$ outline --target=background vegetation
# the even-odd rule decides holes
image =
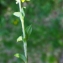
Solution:
[[[36,0],[31,0],[30,2],[26,2],[22,4],[22,6],[26,6],[27,8],[25,10],[26,15],[25,18],[25,28],[31,24],[32,25],[32,29],[33,29],[32,33],[28,40],[28,63],[43,63],[41,62],[46,63],[63,63],[63,0],[38,0],[34,1]],[[13,12],[18,11],[19,11],[18,7],[15,2],[15,0],[0,0],[0,63],[21,63],[21,60],[16,58],[15,56],[14,58],[14,54],[18,52],[19,53],[23,53],[22,42],[17,43],[16,41],[17,37],[21,35],[22,34],[21,30],[21,26],[20,21],[19,19],[13,16]]]

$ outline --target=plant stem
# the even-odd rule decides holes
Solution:
[[[27,43],[25,39],[26,38],[25,33],[24,22],[24,18],[23,20],[22,15],[20,18],[22,26],[23,38],[24,39],[23,42],[24,52],[26,59],[25,63],[27,63]],[[19,9],[21,14],[21,9],[22,9],[21,5],[21,1],[19,4]]]

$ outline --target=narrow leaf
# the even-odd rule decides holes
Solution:
[[[28,35],[29,37],[32,31],[32,26],[31,25],[26,28],[26,32]]]
[[[21,15],[21,13],[19,12],[14,12],[13,15],[17,16],[15,17],[20,17]]]
[[[21,11],[23,18],[25,15],[25,13],[23,8],[22,7]]]
[[[26,57],[22,54],[20,54],[20,58],[25,62],[26,61]]]
[[[20,36],[17,38],[17,42],[22,41],[22,36]]]

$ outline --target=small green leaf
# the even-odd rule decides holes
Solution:
[[[21,59],[25,62],[26,62],[26,57],[22,54],[16,53],[14,56]]]
[[[26,40],[28,40],[31,34],[32,30],[32,26],[31,25],[29,26],[25,29],[26,36]]]
[[[17,42],[22,41],[22,36],[20,36],[17,38]]]
[[[26,57],[22,54],[20,54],[20,58],[25,62],[26,61]]]
[[[25,13],[23,8],[22,7],[21,11],[23,18],[25,15]]]
[[[19,54],[17,52],[14,56],[18,58],[19,58]]]
[[[28,36],[30,36],[32,31],[32,26],[30,24],[26,29],[26,34],[27,32]]]
[[[19,12],[14,12],[13,15],[17,16],[15,17],[20,17],[21,15],[21,13]]]

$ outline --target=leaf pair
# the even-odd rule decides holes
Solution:
[[[25,62],[26,62],[26,57],[22,54],[16,53],[14,56],[21,59]]]
[[[19,17],[24,17],[25,15],[23,8],[22,7],[21,12],[14,12],[13,15],[16,15],[14,16],[21,18]]]
[[[28,40],[28,39],[31,34],[32,30],[32,26],[31,25],[27,27],[25,31],[26,33],[26,40]],[[21,36],[20,35],[17,39],[17,42],[22,41],[23,41],[23,37]]]

